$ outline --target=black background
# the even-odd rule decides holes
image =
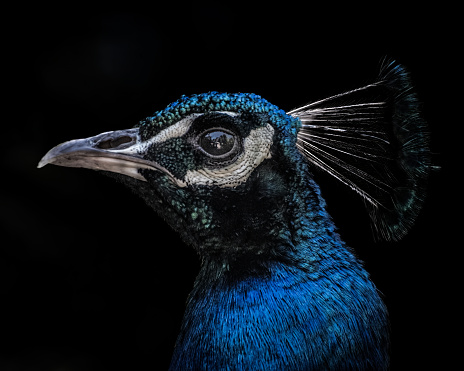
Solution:
[[[211,90],[256,93],[285,110],[368,83],[377,76],[380,59],[388,55],[409,68],[432,134],[433,161],[442,168],[431,177],[427,203],[415,226],[404,240],[395,244],[374,243],[361,200],[331,179],[320,177],[322,191],[344,240],[354,248],[382,293],[391,315],[392,339],[392,370],[439,366],[445,368],[455,351],[451,345],[458,325],[459,290],[453,286],[458,277],[452,263],[460,257],[462,207],[452,186],[458,182],[458,141],[463,120],[450,117],[461,75],[454,68],[458,47],[452,9],[404,8],[394,2],[372,8],[346,9],[278,4],[255,9],[246,4],[203,5],[179,3],[145,8],[96,8],[73,5],[31,6],[5,13],[3,86],[4,90],[1,155],[0,342],[0,370],[72,370],[167,369],[187,298],[200,264],[197,257],[143,202],[120,185],[92,171],[48,166],[40,170],[35,167],[45,152],[60,142],[129,127],[182,96]]]

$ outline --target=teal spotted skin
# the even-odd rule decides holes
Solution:
[[[270,124],[274,130],[271,157],[263,161],[243,184],[233,187],[223,187],[191,184],[180,188],[166,174],[152,170],[139,170],[147,182],[113,174],[140,196],[191,246],[197,251],[201,259],[201,269],[188,300],[185,314],[172,359],[171,370],[313,370],[333,369],[383,370],[388,368],[388,351],[389,345],[387,311],[368,275],[349,247],[343,244],[325,207],[325,202],[305,160],[296,147],[296,137],[301,125],[300,121],[255,94],[230,94],[214,92],[183,98],[138,124],[143,141],[193,113],[207,113],[214,119],[217,111],[241,113],[236,119],[227,119],[244,138],[253,129]],[[205,166],[204,158],[197,155],[187,135],[170,139],[148,152],[147,156],[159,163],[177,177],[182,178],[187,171]]]

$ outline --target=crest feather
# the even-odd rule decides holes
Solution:
[[[387,240],[397,240],[402,238],[413,224],[422,205],[425,193],[425,183],[428,177],[430,166],[430,156],[426,124],[420,115],[419,104],[411,85],[409,75],[403,67],[392,61],[384,63],[377,81],[369,85],[324,99],[293,110],[287,114],[300,119],[302,125],[297,137],[297,147],[308,161],[334,177],[361,195],[365,200],[375,230],[380,237]]]

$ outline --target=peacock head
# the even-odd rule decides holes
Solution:
[[[181,99],[142,121],[133,128],[103,133],[90,138],[74,140],[61,144],[49,151],[40,162],[39,167],[49,164],[71,167],[80,167],[104,171],[125,184],[146,200],[183,238],[203,255],[250,256],[262,255],[275,247],[290,243],[285,231],[295,224],[286,207],[295,202],[295,185],[300,181],[305,164],[296,145],[298,132],[301,122],[255,94],[231,94],[211,92]]]
[[[274,250],[289,251],[303,240],[315,239],[315,246],[333,230],[318,189],[308,171],[308,165],[321,169],[359,194],[366,202],[374,228],[382,239],[395,240],[402,238],[413,224],[423,203],[426,182],[430,168],[430,156],[427,127],[420,115],[418,102],[412,90],[409,76],[402,66],[389,62],[382,69],[378,80],[372,84],[299,107],[287,113],[254,94],[230,94],[213,92],[182,98],[130,129],[103,133],[93,137],[66,142],[50,150],[39,163],[39,167],[49,164],[105,171],[127,185],[144,198],[183,238],[203,255],[234,257],[276,256]]]

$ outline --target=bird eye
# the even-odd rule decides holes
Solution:
[[[235,136],[233,133],[227,131],[216,129],[212,129],[200,135],[199,140],[199,145],[201,149],[209,155],[215,157],[220,157],[228,154],[235,149],[236,145],[236,141]]]

